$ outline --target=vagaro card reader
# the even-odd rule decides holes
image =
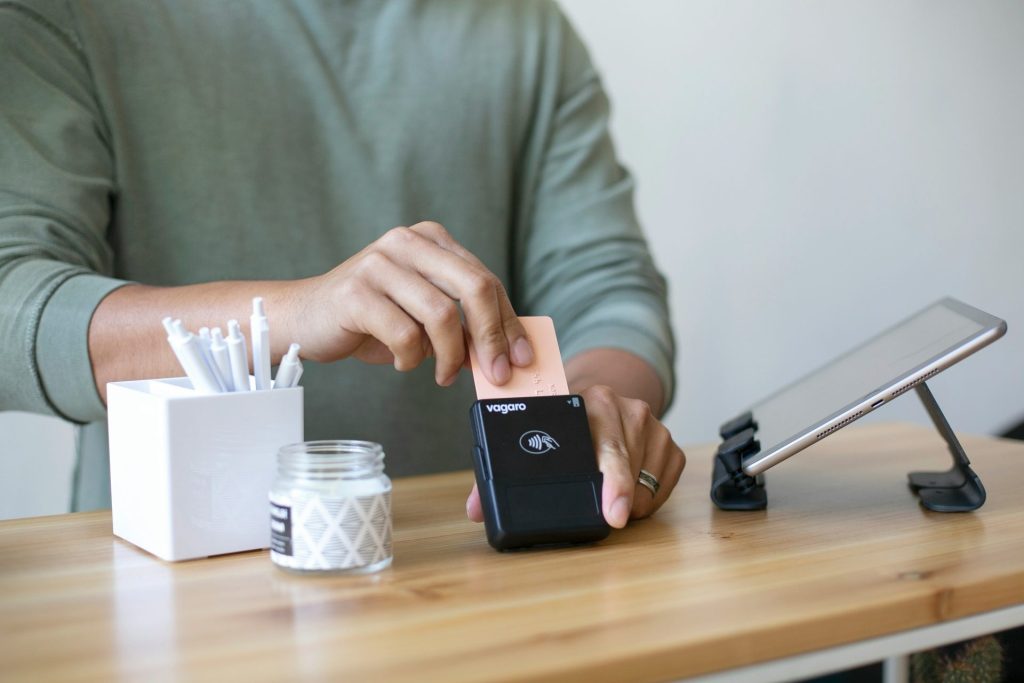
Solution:
[[[474,469],[483,510],[488,541],[497,550],[507,550],[540,545],[591,542],[607,537],[610,530],[602,515],[601,494],[603,477],[597,466],[584,401],[578,394],[477,400],[470,409],[474,440]]]

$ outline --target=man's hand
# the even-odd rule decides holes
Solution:
[[[296,283],[300,287],[295,301],[305,321],[302,343],[303,356],[319,362],[329,362],[352,356],[369,363],[392,363],[399,371],[414,369],[430,356],[435,357],[435,381],[446,387],[455,380],[466,359],[466,342],[458,302],[465,315],[465,326],[487,376],[495,384],[505,384],[511,375],[511,365],[526,366],[533,360],[532,349],[501,282],[477,258],[458,244],[440,224],[425,221],[411,227],[396,227],[325,275]]]
[[[685,455],[672,438],[667,428],[654,416],[649,405],[643,400],[622,397],[609,387],[599,384],[581,392],[585,402],[599,468],[604,475],[602,497],[605,519],[613,527],[622,528],[630,518],[644,518],[654,513],[668,498],[676,485],[685,466]],[[642,468],[655,477],[659,485],[657,494],[637,482]]]
[[[224,281],[177,287],[125,286],[109,294],[96,309],[89,330],[89,349],[97,390],[103,398],[107,382],[167,376],[180,370],[163,336],[160,317],[171,314],[182,319],[186,328],[222,326],[230,319],[237,319],[246,331],[253,296],[263,296],[273,330],[271,360],[276,365],[292,341],[302,344],[302,357],[323,363],[352,356],[371,363],[393,363],[398,370],[410,370],[434,356],[436,382],[444,387],[452,383],[465,362],[469,337],[491,382],[499,385],[509,381],[512,365],[524,366],[533,361],[532,347],[499,279],[436,223],[426,222],[392,229],[358,253],[323,275],[292,281]]]

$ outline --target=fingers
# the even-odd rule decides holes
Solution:
[[[604,475],[602,499],[606,521],[613,527],[620,528],[631,518],[647,517],[659,509],[669,497],[679,480],[685,465],[685,455],[672,439],[668,430],[653,414],[646,402],[618,396],[611,388],[596,385],[583,392],[599,467]],[[659,486],[656,494],[637,482],[641,467],[658,479]]]
[[[485,374],[495,384],[505,384],[511,376],[511,364],[525,365],[532,361],[532,351],[523,329],[499,280],[474,257],[450,238],[441,226],[429,222],[412,227],[392,229],[360,254],[358,272],[383,294],[401,307],[425,330],[429,346],[438,356],[435,378],[440,385],[451,384],[465,360],[465,343],[462,333],[462,320],[455,302],[460,302],[465,316],[465,326]],[[406,362],[396,354],[396,367]]]
[[[605,518],[609,525],[616,528],[623,528],[628,520],[633,503],[635,488],[635,478],[621,418],[618,398],[609,387],[595,386],[583,391],[592,438],[594,442],[598,466],[604,477],[602,492],[602,505]]]
[[[418,366],[427,356],[436,356],[435,379],[440,385],[452,384],[467,358],[467,344],[472,343],[484,373],[491,382],[500,386],[510,379],[512,366],[528,366],[534,358],[532,347],[500,281],[473,255],[460,245],[439,224],[429,222],[392,229],[356,255],[325,274],[296,282],[296,300],[321,314],[325,305],[330,309],[304,346],[315,360],[327,362],[354,355],[370,362],[393,360],[397,369],[406,370]]]
[[[512,306],[504,287],[498,282],[497,297],[506,338],[510,343],[510,357],[513,364],[520,367],[530,366],[534,359],[532,345],[521,323]]]
[[[356,348],[346,349],[344,355],[355,354],[365,359],[371,356],[377,360],[386,362],[389,356],[381,351],[381,346],[386,347],[396,369],[404,371],[418,366],[428,355],[431,345],[419,324],[402,308],[389,298],[383,295],[368,282],[350,282],[343,294],[353,309],[360,311],[372,311],[372,315],[353,316],[353,320],[342,320],[343,324],[353,330],[376,340],[377,344],[368,344],[365,336]],[[386,258],[380,255],[371,258],[375,268],[386,268]]]
[[[658,510],[665,502],[671,494],[677,484],[685,468],[686,458],[682,449],[670,439],[670,456],[662,475],[661,480],[661,486],[657,495],[654,500],[654,504],[650,514]]]
[[[668,433],[652,413],[648,404],[641,400],[617,397],[630,455],[632,481],[634,488],[630,517],[635,518],[645,517],[652,513],[652,493],[648,488],[638,483],[641,468],[645,469],[660,481],[660,473],[664,466],[661,462],[663,454],[656,450],[652,450],[652,440],[661,431]]]
[[[467,327],[484,369],[490,368],[497,373],[489,378],[493,381],[498,380],[498,373],[504,376],[506,360],[519,367],[529,365],[533,359],[533,350],[525,331],[516,314],[502,284],[477,257],[463,247],[438,223],[427,221],[412,226],[409,230],[433,242],[442,249],[451,253],[469,266],[465,273],[449,272],[452,277],[441,281],[441,285],[449,284],[449,295],[460,300],[466,313]],[[435,264],[428,262],[426,268]],[[506,378],[497,383],[507,382]]]
[[[659,484],[657,493],[638,483],[630,517],[641,518],[649,516],[655,512],[666,502],[679,480],[685,465],[685,454],[674,442],[667,428],[654,419],[646,434],[642,468],[655,477]]]
[[[426,355],[435,355],[435,381],[442,386],[447,386],[454,382],[465,360],[465,345],[459,310],[455,302],[419,275],[397,265],[386,256],[382,255],[376,260],[372,273],[367,273],[370,280],[379,291],[386,291],[388,298],[421,324],[427,336],[420,344],[426,349]]]
[[[466,510],[467,516],[470,520],[478,523],[483,522],[483,517],[482,506],[477,485],[475,483],[467,499],[466,506]]]

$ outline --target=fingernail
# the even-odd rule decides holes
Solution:
[[[503,384],[509,380],[511,372],[508,355],[506,354],[500,354],[494,361],[492,365],[492,372],[496,383]]]
[[[512,347],[512,357],[515,364],[521,367],[527,366],[533,362],[534,357],[531,345],[525,337],[520,337],[514,343]]]
[[[624,496],[620,496],[613,503],[610,509],[610,518],[608,521],[610,525],[616,528],[622,528],[627,524],[630,508],[630,504],[628,498]]]

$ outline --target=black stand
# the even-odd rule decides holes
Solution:
[[[933,423],[947,444],[953,460],[953,466],[946,472],[913,472],[908,474],[908,485],[919,498],[924,507],[937,512],[959,512],[970,511],[980,508],[986,500],[986,492],[977,474],[971,469],[969,460],[945,417],[925,382],[915,388]]]
[[[953,461],[951,470],[939,472],[913,472],[908,474],[908,484],[925,508],[938,512],[964,512],[979,509],[986,501],[986,492],[979,478],[970,467],[970,461],[926,384],[922,383],[914,388],[937,430],[946,442]],[[759,451],[761,446],[755,437],[757,426],[750,413],[746,413],[722,426],[721,435],[724,440],[716,453],[712,478],[711,499],[722,510],[759,510],[768,506],[763,475],[752,477],[742,471],[744,458]]]
[[[751,413],[747,412],[721,426],[720,434],[724,441],[720,445],[716,454],[712,476],[711,498],[718,507],[725,510],[756,510],[763,509],[768,505],[763,475],[752,477],[742,471],[744,457],[757,453],[760,449],[760,442],[754,437],[758,426]]]

